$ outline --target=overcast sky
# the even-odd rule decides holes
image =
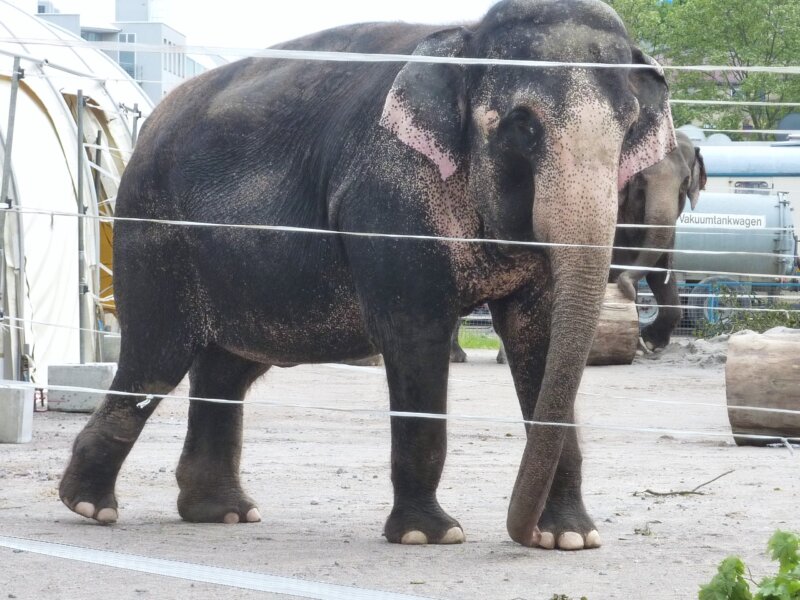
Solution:
[[[153,0],[153,19],[164,22],[185,35],[189,45],[247,48],[261,48],[329,27],[353,22],[399,20],[410,22],[451,23],[479,19],[496,0],[402,0],[391,2],[376,0],[369,2],[358,0],[222,0],[200,2],[196,0]],[[54,6],[63,13],[82,13],[84,24],[114,21],[114,0],[53,0]]]

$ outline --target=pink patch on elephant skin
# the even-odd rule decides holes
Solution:
[[[387,96],[382,115],[379,124],[397,137],[401,142],[430,159],[438,168],[442,181],[446,180],[458,170],[458,165],[451,152],[442,146],[431,133],[418,127],[414,122],[412,113],[395,94],[393,88]]]
[[[661,161],[666,155],[677,147],[677,143],[669,106],[667,104],[663,109],[659,121],[659,127],[642,139],[638,146],[623,154],[620,164],[618,180],[618,190],[622,191],[626,183],[637,173]]]

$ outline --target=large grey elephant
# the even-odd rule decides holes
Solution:
[[[701,154],[684,132],[676,131],[677,147],[662,160],[635,175],[620,193],[619,224],[644,224],[652,227],[646,229],[618,228],[615,239],[612,263],[629,267],[623,271],[611,270],[611,281],[616,281],[623,294],[632,301],[636,299],[639,280],[644,276],[659,307],[657,318],[641,330],[641,335],[646,348],[651,351],[665,347],[669,343],[672,332],[682,318],[676,277],[668,271],[672,266],[672,253],[663,250],[674,249],[676,221],[684,209],[688,197],[692,209],[696,208],[700,191],[704,189],[707,177]],[[668,272],[643,270],[642,267],[657,267]],[[634,248],[652,248],[652,251],[641,251]]]
[[[182,85],[159,104],[145,126],[117,193],[117,216],[217,223],[226,227],[185,227],[141,220],[117,222],[114,241],[115,288],[122,338],[119,366],[111,390],[153,395],[149,404],[111,392],[75,440],[72,457],[60,483],[60,498],[75,513],[106,523],[118,520],[115,484],[120,468],[159,399],[190,373],[191,396],[240,400],[252,382],[272,365],[335,361],[383,353],[393,411],[445,413],[450,335],[462,310],[488,300],[496,329],[504,341],[524,418],[553,423],[574,421],[573,407],[608,276],[619,191],[628,179],[672,151],[674,137],[663,76],[630,41],[616,13],[598,0],[503,0],[477,24],[465,28],[373,23],[337,28],[281,45],[292,49],[577,62],[585,65],[545,66],[315,62],[250,58],[206,73]],[[507,531],[521,545],[577,549],[599,546],[600,539],[581,497],[581,455],[574,427],[531,425],[508,512]],[[262,519],[255,503],[241,487],[238,472],[242,438],[242,405],[191,402],[188,430],[177,473],[179,515],[191,522],[253,522]],[[466,539],[460,524],[440,507],[436,494],[446,454],[446,422],[438,419],[392,417],[391,466],[395,502],[383,530],[390,543],[459,543]],[[528,241],[549,244],[541,247],[348,236],[339,231]],[[329,230],[329,234],[235,228],[236,224],[280,225]],[[637,64],[637,69],[595,67],[584,63]]]

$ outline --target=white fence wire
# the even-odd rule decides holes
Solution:
[[[633,64],[629,65],[552,61],[510,60],[412,55],[380,54],[263,49],[214,48],[194,46],[168,46],[157,44],[125,44],[106,42],[85,43],[74,40],[12,39],[0,38],[0,42],[24,43],[28,45],[93,47],[105,50],[126,50],[139,52],[257,56],[275,59],[373,63],[400,62],[541,68],[623,68],[634,69],[653,68],[648,65]],[[29,215],[97,219],[103,222],[124,222],[154,223],[170,226],[231,228],[290,233],[412,240],[420,242],[490,244],[536,247],[565,247],[610,248],[606,246],[575,244],[560,244],[475,238],[342,231],[275,225],[226,224],[176,220],[124,218],[22,208],[9,210]],[[663,70],[771,73],[786,75],[800,75],[800,66],[754,66],[746,67],[723,65],[662,65]],[[791,102],[673,99],[673,104],[732,106],[742,105],[794,107],[800,104]],[[742,251],[683,250],[674,248],[655,250],[660,253],[749,256],[774,256],[774,253]],[[720,275],[736,277],[745,276],[780,279],[784,281],[800,281],[800,276],[788,276],[716,271],[683,271],[687,274]],[[28,55],[21,55],[24,59],[37,65],[42,69],[50,68],[92,79],[99,77]],[[713,310],[785,313],[800,312],[795,309],[719,306]],[[737,130],[705,129],[709,132],[785,134],[796,132],[786,130]],[[640,271],[672,273],[674,269],[625,265],[612,265],[612,269],[623,270],[634,268]],[[388,411],[381,415],[444,418],[482,419],[469,416],[405,414]],[[89,167],[118,183],[119,177],[89,160]],[[83,147],[127,154],[127,150],[86,143]],[[676,228],[671,225],[650,225],[624,224],[619,228]],[[61,325],[26,319],[25,324],[57,327]],[[775,409],[756,409],[752,407],[734,407],[735,410],[759,410],[794,413],[799,411],[782,411]],[[636,252],[654,252],[649,248],[624,247],[619,249]],[[10,322],[20,320],[4,317],[4,327],[22,328]],[[73,329],[106,335],[110,333],[93,329],[68,327]],[[715,298],[715,294],[690,294],[694,298]],[[733,232],[714,232],[710,235],[739,235]],[[765,298],[796,299],[790,296],[763,296]],[[530,424],[570,426],[576,425],[526,422]],[[685,305],[659,305],[665,307],[686,309]],[[636,307],[653,308],[656,304],[637,304]],[[500,422],[526,423],[520,419],[504,420]],[[214,399],[182,398],[186,400],[219,401]],[[105,395],[105,390],[83,390]],[[25,76],[47,77],[44,72]],[[769,228],[770,231],[784,231],[790,228]],[[325,407],[317,407],[321,410],[342,410]],[[2,54],[12,55],[9,51],[0,50]],[[663,431],[648,429],[638,429],[638,431]],[[6,381],[0,387],[13,385]]]

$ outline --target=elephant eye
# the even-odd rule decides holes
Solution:
[[[505,149],[528,156],[532,155],[538,147],[541,137],[541,126],[535,115],[527,107],[516,107],[507,113],[503,118],[498,128],[498,134]]]

